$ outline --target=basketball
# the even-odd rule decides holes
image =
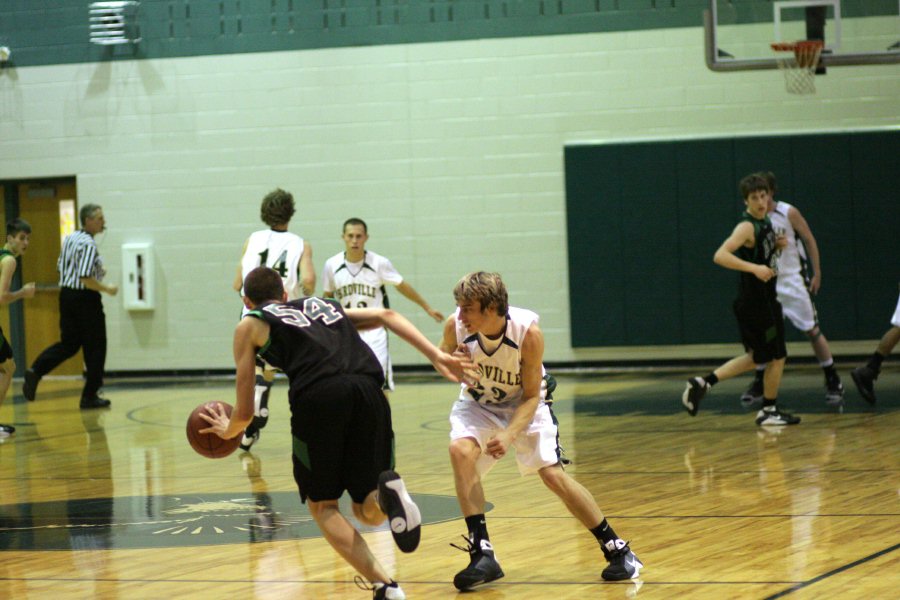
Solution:
[[[208,413],[207,406],[215,407],[216,402],[207,402],[201,404],[194,409],[187,420],[186,432],[189,443],[194,450],[201,455],[210,458],[222,458],[231,454],[238,448],[240,441],[240,435],[230,439],[224,439],[213,433],[199,433],[200,430],[208,428],[210,424],[199,415],[203,413]],[[232,406],[224,402],[220,402],[226,413],[230,417],[232,410]]]

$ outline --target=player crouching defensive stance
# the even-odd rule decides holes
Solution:
[[[362,340],[356,329],[383,325],[416,348],[431,361],[437,371],[452,381],[460,382],[471,363],[440,351],[404,317],[388,309],[343,309],[337,301],[308,296],[288,302],[280,275],[269,267],[256,267],[244,279],[244,294],[249,311],[235,329],[233,348],[236,367],[236,403],[230,420],[219,405],[204,417],[211,425],[204,430],[228,439],[241,435],[253,417],[256,355],[286,374],[290,383],[291,430],[293,441],[293,472],[301,497],[329,544],[370,583],[375,598],[402,600],[406,596],[375,557],[357,530],[339,511],[338,500],[346,489],[351,498],[353,514],[362,524],[378,526],[388,517],[395,542],[403,552],[413,552],[419,544],[422,517],[401,479],[393,470],[393,436],[390,407],[382,391],[384,375],[380,364]]]
[[[469,552],[471,563],[454,577],[454,586],[461,591],[504,577],[488,535],[482,479],[498,460],[514,448],[521,475],[537,473],[545,485],[560,498],[569,511],[596,537],[609,564],[602,570],[601,577],[609,581],[637,579],[644,565],[610,527],[590,492],[563,470],[556,422],[546,398],[546,388],[542,388],[544,339],[535,312],[509,306],[506,287],[498,273],[475,272],[463,277],[453,289],[458,310],[446,321],[441,350],[470,358],[481,377],[477,383],[464,383],[450,415],[451,431],[450,454],[458,500],[468,528],[467,548],[456,547]]]

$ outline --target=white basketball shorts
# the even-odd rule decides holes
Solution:
[[[802,275],[798,274],[785,275],[779,274],[777,281],[777,297],[782,306],[785,317],[789,319],[795,328],[803,332],[811,331],[817,324],[817,315]]]
[[[502,407],[488,406],[469,400],[457,400],[453,406],[450,416],[450,439],[474,438],[483,451],[476,464],[479,475],[485,476],[498,460],[484,452],[490,439],[507,427],[515,409],[514,407]],[[512,442],[515,448],[518,467],[521,475],[535,473],[542,468],[554,465],[559,461],[557,436],[558,428],[554,422],[549,406],[542,403],[538,408],[530,425]]]
[[[893,316],[891,323],[894,326],[900,327],[900,298],[898,298],[898,303]]]
[[[381,365],[385,376],[385,390],[394,391],[394,384],[392,370],[392,366],[388,349],[388,337],[386,329],[382,328],[360,331],[359,333],[361,337],[373,351]]]

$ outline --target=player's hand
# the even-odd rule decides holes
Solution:
[[[227,439],[224,434],[229,427],[230,419],[221,403],[217,402],[212,405],[208,405],[206,413],[199,413],[199,416],[209,423],[210,427],[201,430],[198,432],[202,434],[209,433],[214,433],[223,439]]]
[[[456,349],[451,355],[463,361],[464,369],[464,377],[460,380],[467,385],[473,386],[478,384],[481,378],[481,374],[476,363],[473,362],[467,346],[463,344],[459,344]]]
[[[436,322],[441,323],[444,321],[445,317],[441,312],[434,309],[429,309],[426,311]]]
[[[30,298],[34,297],[36,288],[34,282],[30,282],[22,286],[21,290],[23,298]]]
[[[817,272],[811,279],[809,285],[809,290],[810,294],[815,295],[818,293],[821,283],[820,275]]]
[[[495,459],[500,459],[505,455],[512,441],[509,435],[506,431],[502,431],[488,441],[485,452]]]
[[[460,355],[455,352],[452,356],[444,352],[440,352],[432,362],[437,371],[446,378],[455,382],[462,382],[468,385],[472,385],[477,382],[477,368],[474,362],[465,355]]]
[[[114,284],[110,284],[106,286],[106,291],[109,295],[114,296],[116,296],[118,292],[118,286]]]
[[[763,282],[767,282],[775,276],[775,272],[769,267],[764,265],[755,265],[752,272],[759,280]]]

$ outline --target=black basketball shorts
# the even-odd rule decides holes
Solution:
[[[758,364],[768,363],[772,360],[786,358],[784,319],[780,303],[774,300],[770,301],[750,302],[737,298],[732,306],[738,322],[742,342],[747,352],[752,352],[754,362]]]
[[[393,436],[390,407],[378,380],[364,375],[344,375],[325,379],[297,393],[292,388],[291,397],[294,477],[299,489],[302,501],[309,499],[313,501],[337,500],[346,490],[354,502],[362,503],[368,494],[377,488],[378,477],[381,472],[393,467]]]

